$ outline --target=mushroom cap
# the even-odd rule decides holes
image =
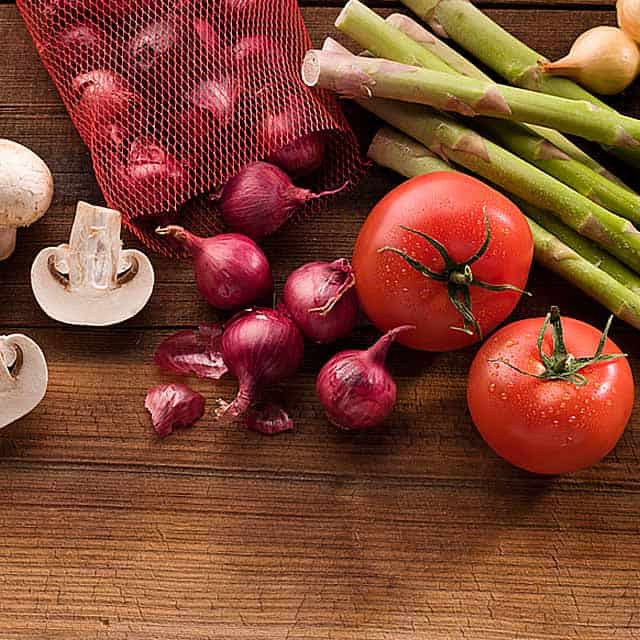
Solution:
[[[53,196],[53,178],[49,169],[42,159],[29,149],[22,145],[6,139],[0,139],[0,227],[17,227],[28,226],[44,215],[50,206]]]
[[[7,426],[26,415],[36,408],[45,396],[48,383],[48,370],[44,354],[40,348],[32,339],[20,334],[14,334],[6,336],[0,336],[0,354],[5,354],[4,358],[0,360],[0,428]],[[9,362],[5,362],[6,354],[14,356]]]

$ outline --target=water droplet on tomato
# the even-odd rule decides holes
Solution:
[[[576,421],[576,419],[577,419],[575,415],[572,415],[568,417],[568,421],[571,423]]]
[[[490,393],[492,393],[494,392],[496,388],[496,384],[495,383],[491,383],[488,389]]]
[[[500,399],[504,401],[506,401],[508,397],[506,393],[505,392],[501,392],[503,393],[500,393]]]
[[[553,426],[558,426],[559,424],[559,420],[555,419],[552,422]]]
[[[559,406],[560,409],[564,409],[566,406],[566,402],[561,402]]]

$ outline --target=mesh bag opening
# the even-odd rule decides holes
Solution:
[[[16,2],[43,62],[53,80],[73,122],[90,151],[97,180],[108,205],[122,213],[125,225],[148,247],[166,256],[179,256],[179,248],[154,234],[156,225],[174,221],[205,237],[223,229],[212,195],[218,193],[227,180],[247,163],[268,158],[282,147],[305,135],[319,132],[326,137],[327,151],[324,165],[303,185],[323,191],[357,179],[363,171],[357,141],[332,95],[306,88],[300,79],[300,64],[311,43],[296,0],[69,0],[20,0]],[[286,115],[286,130],[271,125],[277,114]],[[310,204],[305,213],[318,211],[318,204]]]

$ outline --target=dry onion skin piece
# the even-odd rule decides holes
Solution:
[[[245,423],[248,429],[269,436],[276,435],[294,429],[294,422],[281,406],[272,403],[268,403],[263,405],[257,405],[251,408],[245,416]]]
[[[17,228],[28,226],[35,222],[45,214],[49,208],[53,197],[53,178],[49,169],[42,159],[26,147],[10,140],[0,139],[0,261],[7,259],[13,254],[16,243]]]
[[[25,416],[37,407],[43,399],[46,393],[48,382],[48,368],[43,352],[33,340],[21,334],[0,336],[0,428],[3,428]]]
[[[44,312],[53,319],[66,324],[88,326],[110,326],[124,321],[134,316],[143,309],[152,294],[155,278],[151,263],[145,254],[136,250],[123,250],[121,239],[121,214],[115,210],[79,202],[77,208],[69,243],[44,249],[37,256],[32,266],[31,275],[32,288],[37,301]]]

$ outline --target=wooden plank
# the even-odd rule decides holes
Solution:
[[[155,259],[159,281],[149,308],[126,325],[104,331],[56,326],[36,308],[28,283],[28,268],[39,248],[64,241],[76,199],[100,200],[90,162],[38,60],[14,7],[1,5],[0,39],[5,45],[0,66],[0,135],[24,142],[43,155],[52,166],[58,187],[55,205],[45,220],[21,235],[17,256],[0,266],[0,333],[10,327],[30,333],[43,347],[50,363],[50,392],[35,413],[0,433],[0,488],[5,504],[0,516],[0,638],[8,640],[158,640],[288,639],[339,640],[565,639],[600,640],[640,638],[639,519],[640,415],[638,408],[616,451],[594,469],[563,479],[538,479],[514,469],[487,450],[470,422],[465,403],[465,375],[473,350],[441,355],[416,354],[394,346],[389,364],[399,383],[399,407],[385,429],[366,434],[344,434],[327,425],[312,388],[316,371],[336,348],[309,347],[301,374],[274,392],[284,397],[298,426],[295,432],[269,439],[246,431],[241,424],[215,424],[209,412],[198,426],[158,443],[142,405],[146,388],[166,379],[150,362],[154,347],[176,327],[214,318],[194,290],[189,266]],[[290,270],[304,261],[348,255],[365,213],[398,179],[376,169],[352,196],[343,197],[321,219],[288,229],[266,244],[280,286]],[[491,15],[553,56],[563,53],[576,33],[600,21],[613,22],[613,11],[499,10]],[[553,300],[580,318],[602,325],[606,315],[599,307],[537,268],[528,286],[535,297],[520,306],[514,317],[541,314]],[[306,7],[305,15],[316,43],[330,31],[336,8]],[[205,396],[210,410],[218,397],[230,398],[236,389],[230,380],[219,383],[188,381]],[[616,322],[613,338],[627,351],[637,354],[637,332]],[[375,331],[362,326],[347,344],[361,347],[374,340]],[[620,102],[631,113],[636,96],[634,90]],[[640,376],[640,360],[631,359],[636,377]]]
[[[87,638],[217,638],[411,639],[490,638],[565,639],[577,633],[581,640],[636,637],[640,631],[638,570],[631,552],[637,546],[637,514],[624,491],[590,492],[554,491],[545,483],[506,492],[499,484],[462,489],[444,484],[426,488],[412,482],[382,487],[359,479],[324,481],[292,477],[205,475],[185,472],[161,473],[140,469],[120,471],[96,468],[78,487],[78,470],[66,466],[26,467],[5,463],[0,474],[0,489],[11,509],[2,511],[0,610],[3,638]]]

